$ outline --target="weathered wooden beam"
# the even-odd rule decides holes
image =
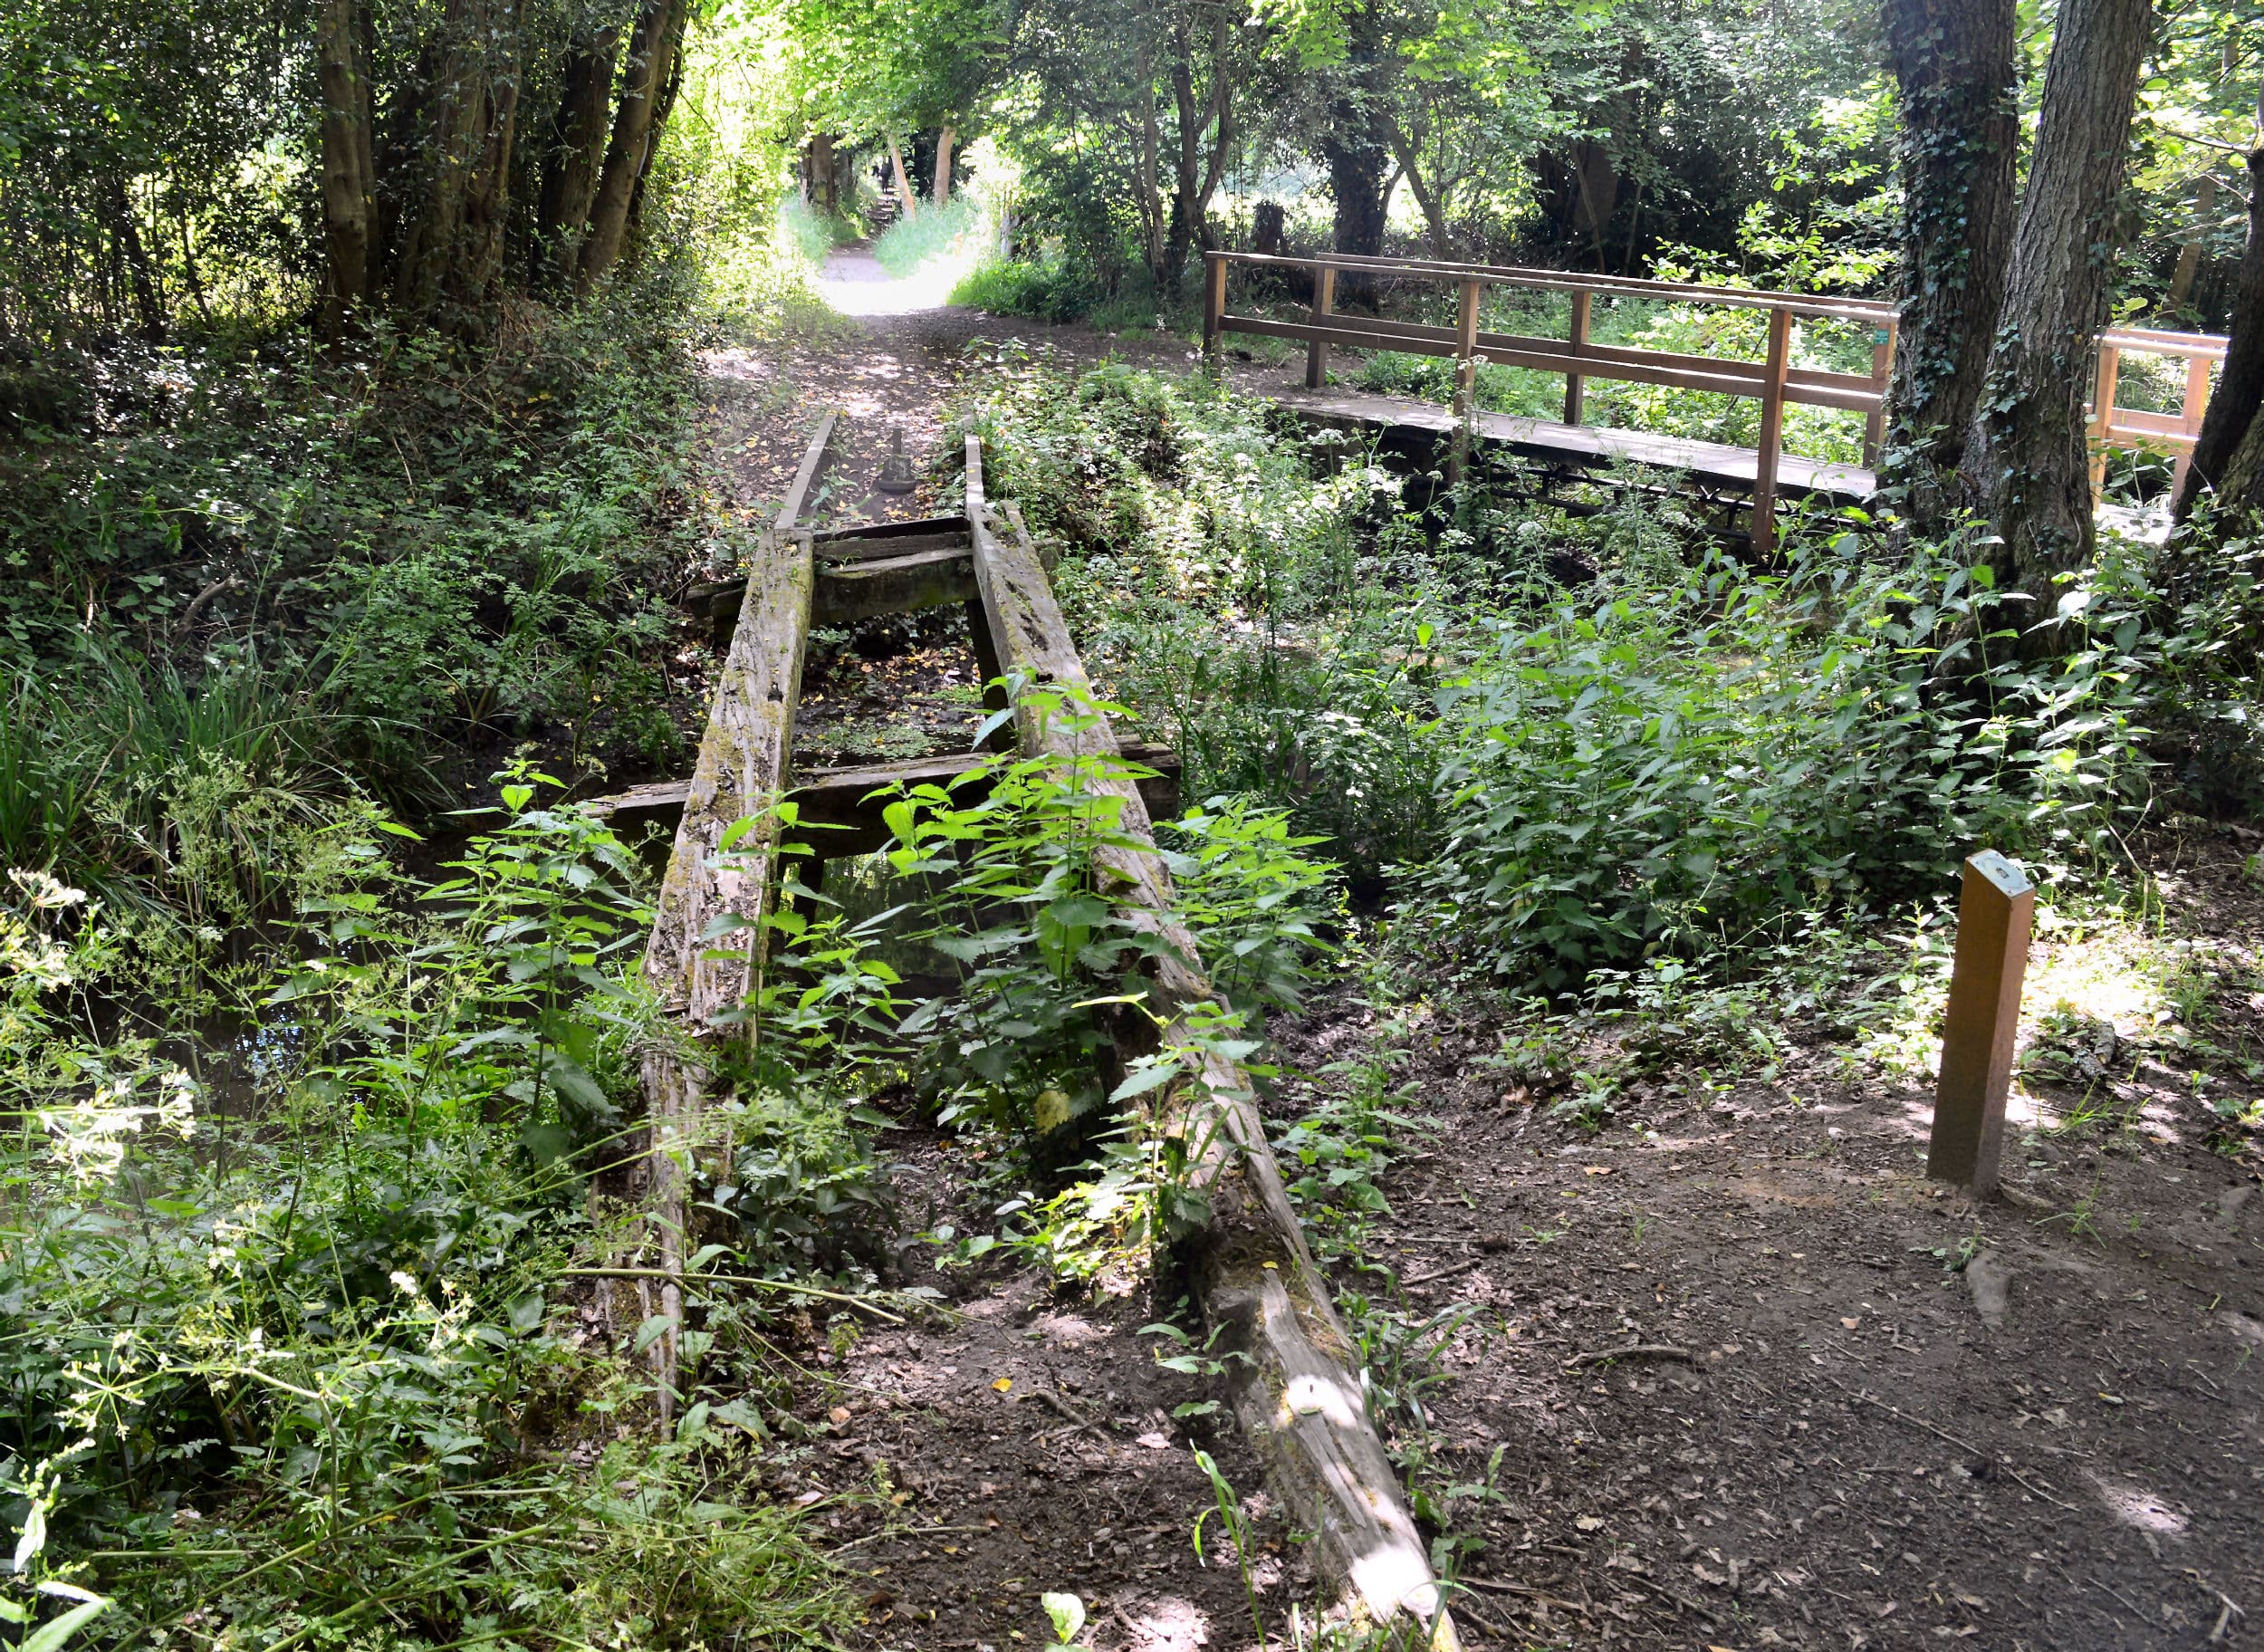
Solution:
[[[1316,328],[1326,326],[1329,316],[1333,313],[1337,271],[1332,267],[1325,267],[1316,273],[1310,323]],[[1318,389],[1325,384],[1329,346],[1327,340],[1316,334],[1309,342],[1305,381],[1308,389]]]
[[[1414,1617],[1434,1652],[1457,1647],[1453,1620],[1383,1446],[1368,1420],[1355,1369],[1358,1358],[1303,1239],[1245,1071],[1214,1051],[1177,1096],[1178,1121],[1194,1155],[1190,1181],[1210,1201],[1210,1225],[1193,1262],[1197,1297],[1226,1350],[1248,1356],[1232,1362],[1234,1411],[1295,1524],[1311,1532],[1321,1573],[1348,1588],[1368,1617],[1384,1625]],[[983,503],[979,444],[967,437],[968,503],[985,612],[1007,672],[1091,700],[1091,687],[1044,571],[1024,535],[1003,541],[990,525]],[[1146,920],[1164,945],[1152,984],[1157,1007],[1172,1020],[1166,1040],[1185,1042],[1186,1013],[1213,1000],[1193,937],[1173,917],[1173,890],[1159,854],[1103,850],[1098,857],[1122,907]],[[1069,758],[1118,749],[1105,718],[1077,731],[1031,711],[1017,710],[1024,749]],[[1103,782],[1122,802],[1121,829],[1152,843],[1152,825],[1136,789],[1124,781]]]
[[[763,812],[783,783],[791,749],[793,716],[810,622],[812,566],[807,536],[772,533],[759,544],[743,597],[744,610],[721,674],[693,779],[689,783],[644,961],[646,976],[688,1033],[713,1032],[718,1016],[739,1004],[749,987],[762,933],[752,927],[710,943],[709,926],[723,916],[760,923],[775,853],[775,827],[768,821],[749,831],[727,860],[718,860],[723,835],[738,821]],[[657,1045],[639,1064],[649,1143],[646,1225],[657,1248],[663,1333],[652,1342],[659,1418],[664,1430],[673,1418],[684,1300],[683,1275],[689,1224],[686,1167],[698,1148],[707,1071],[676,1049]]]
[[[1789,357],[1790,312],[1779,308],[1769,312],[1767,372],[1757,444],[1756,475],[1750,515],[1751,542],[1756,552],[1765,555],[1773,551],[1776,536],[1775,508],[1781,456],[1786,376]]]
[[[827,828],[811,835],[810,845],[823,859],[868,852],[878,846],[887,831],[875,792],[894,785],[948,784],[994,757],[993,753],[973,751],[870,764],[826,768],[795,773],[790,792],[803,822]],[[654,824],[673,830],[680,819],[692,783],[687,779],[648,783],[591,801],[586,807],[610,822],[617,832],[635,831]],[[1175,815],[1181,805],[1182,759],[1171,747],[1148,743],[1127,741],[1120,749],[1127,762],[1154,773],[1138,776],[1137,785],[1152,818]],[[971,787],[965,794],[972,801],[978,793]]]
[[[722,836],[737,821],[764,812],[784,784],[812,605],[813,562],[805,536],[766,534],[755,555],[741,612],[718,684],[659,900],[644,965],[648,981],[697,1032],[714,1030],[716,1015],[737,1005],[751,984],[757,931],[749,927],[712,946],[705,938],[710,924],[725,916],[758,925],[771,877],[774,825],[766,821],[744,835],[724,863],[717,860]]]
[[[830,439],[839,416],[839,410],[829,410],[823,416],[804,454],[774,523],[774,529],[782,533],[791,530],[804,508],[809,490],[824,459]]]
[[[817,571],[812,624],[834,627],[869,618],[906,613],[971,600],[975,595],[971,546],[964,549],[938,549],[884,559],[822,565]]]

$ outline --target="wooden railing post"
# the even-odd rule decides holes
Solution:
[[[1588,341],[1593,293],[1584,289],[1573,293],[1568,353],[1578,355]],[[1567,373],[1563,423],[1577,427],[1583,422],[1585,377],[1577,373]]]
[[[1927,1168],[1929,1177],[1965,1186],[1983,1196],[1996,1188],[2005,1104],[2010,1086],[2035,897],[2033,887],[2019,867],[1992,850],[1966,860]]]
[[[2095,502],[2104,490],[2106,451],[2111,439],[2119,371],[2119,347],[2102,343],[2097,351],[2096,389],[2087,433],[2090,437],[2090,481]]]
[[[2186,381],[2182,414],[2182,429],[2189,440],[2197,437],[2202,423],[2210,394],[2209,359],[2203,356],[2195,355],[2187,357]],[[2173,500],[2182,495],[2192,456],[2190,448],[2179,454],[2174,465],[2172,495]]]
[[[1764,555],[1773,550],[1775,542],[1774,514],[1782,438],[1783,416],[1789,352],[1790,311],[1775,305],[1768,312],[1768,349],[1762,389],[1760,427],[1757,445],[1756,473],[1751,512],[1751,534],[1754,551]]]
[[[1214,372],[1222,368],[1222,320],[1224,313],[1227,264],[1224,253],[1207,249],[1204,254],[1204,359],[1206,369]]]
[[[1314,294],[1310,315],[1312,325],[1323,326],[1333,312],[1337,272],[1333,265],[1325,264],[1316,271]],[[1308,389],[1319,389],[1324,386],[1329,358],[1329,345],[1323,339],[1314,338],[1309,341],[1305,384]]]
[[[1449,470],[1449,485],[1460,485],[1469,460],[1475,418],[1475,382],[1477,340],[1483,286],[1478,280],[1463,280],[1460,287],[1460,304],[1456,338],[1456,371],[1453,411],[1455,421]]]
[[[1890,322],[1873,330],[1872,385],[1883,399],[1887,387],[1896,332],[1895,324]],[[1885,409],[1883,405],[1866,415],[1863,462],[1865,468],[1875,470],[1882,456],[1885,426]]]

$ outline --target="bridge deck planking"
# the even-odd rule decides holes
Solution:
[[[1624,461],[1684,472],[1712,486],[1751,490],[1756,481],[1757,450],[1617,428],[1567,425],[1508,414],[1481,411],[1476,418],[1479,439],[1531,456],[1595,464]],[[1450,438],[1456,424],[1452,408],[1412,399],[1336,389],[1313,390],[1295,383],[1264,392],[1313,423],[1367,430],[1405,428]],[[1780,458],[1777,486],[1780,495],[1818,496],[1831,504],[1859,504],[1868,499],[1875,489],[1875,473],[1860,467],[1805,458],[1787,453]]]

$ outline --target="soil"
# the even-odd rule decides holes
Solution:
[[[1718,1081],[1688,1052],[1659,1052],[1595,1131],[1490,1065],[1500,1029],[1419,1004],[1392,1026],[1344,994],[1274,1029],[1287,1073],[1267,1105],[1286,1119],[1344,1082],[1323,1070],[1398,1042],[1413,1123],[1361,1265],[1336,1263],[1338,1288],[1431,1325],[1421,1427],[1401,1409],[1393,1443],[1434,1500],[1457,1486],[1464,1638],[1480,1646],[1885,1649],[1963,1641],[2011,1652],[2238,1644],[2264,1626],[2264,1159],[2208,1106],[2209,1094],[2253,1095],[2246,1052],[2264,1041],[2263,906],[2242,869],[2255,836],[2199,828],[2142,848],[2214,990],[2176,1029],[2047,1024],[2031,992],[2031,1047],[2058,1051],[2058,1082],[2032,1061],[2007,1129],[2004,1196],[1978,1205],[1924,1178],[1931,1081],[1882,1077],[1808,1022],[1777,1027],[1774,1067]],[[1271,1641],[1317,1590],[1224,1412],[1174,1418],[1204,1387],[1160,1367],[1144,1325],[1180,1311],[1173,1284],[1127,1277],[1063,1289],[1002,1254],[939,1273],[925,1232],[985,1232],[1002,1191],[962,1145],[909,1119],[885,1134],[898,1196],[895,1282],[940,1292],[938,1314],[824,1350],[803,1410],[818,1438],[776,1456],[772,1482],[810,1505],[867,1604],[861,1646],[1005,1652],[1050,1641],[1041,1591],[1079,1594],[1098,1649],[1242,1647],[1253,1640],[1241,1569],[1209,1517],[1201,1564],[1191,1539],[1214,1491],[1194,1454],[1205,1449],[1256,1520],[1252,1576]],[[1074,356],[1181,357],[1180,345],[944,311],[865,315],[838,337],[717,359],[734,509],[774,512],[819,406],[849,407],[875,467],[889,422],[907,428],[926,482],[906,514],[946,508],[945,416],[972,339],[1015,336]],[[942,642],[910,647],[871,674],[852,643],[811,682],[873,707],[964,687],[970,665]],[[2087,943],[2047,934],[2036,947],[2033,983]],[[866,508],[853,482],[828,495],[831,520]]]

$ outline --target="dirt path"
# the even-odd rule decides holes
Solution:
[[[1669,1048],[1588,1128],[1503,1072],[1495,1027],[1451,1023],[1420,1004],[1395,1033],[1365,1004],[1340,999],[1279,1029],[1286,1067],[1309,1075],[1397,1046],[1419,1134],[1388,1177],[1365,1267],[1338,1264],[1339,1290],[1375,1337],[1379,1385],[1421,1395],[1426,1426],[1397,1412],[1411,1479],[1463,1542],[1468,1638],[1480,1646],[1867,1648],[1967,1642],[2014,1651],[2223,1645],[2264,1629],[2264,1194],[2253,1149],[2212,1138],[2193,1083],[2160,1048],[2107,1050],[2009,1139],[2008,1201],[1973,1208],[1923,1177],[1929,1090],[1852,1069],[1812,1019],[1764,1029],[1780,1045],[1766,1076],[1713,1084],[1703,1052]],[[867,1598],[867,1646],[990,1652],[1045,1644],[1041,1591],[1080,1594],[1102,1652],[1250,1645],[1242,1572],[1212,1541],[1200,1565],[1189,1539],[1214,1491],[1194,1452],[1207,1449],[1260,1520],[1252,1572],[1272,1640],[1314,1590],[1232,1428],[1172,1410],[1204,1397],[1201,1381],[1162,1369],[1142,1326],[1174,1311],[1175,1285],[1127,1279],[1063,1292],[996,1253],[974,1268],[938,1273],[921,1233],[988,1231],[1002,1189],[976,1157],[907,1113],[884,1137],[898,1191],[895,1282],[940,1291],[949,1314],[915,1329],[837,1334],[801,1406],[810,1437],[773,1453],[773,1486],[812,1504]],[[714,358],[730,507],[752,518],[773,512],[820,408],[849,413],[848,447],[820,507],[830,520],[952,508],[931,493],[899,501],[865,490],[895,424],[922,458],[948,439],[944,416],[981,340],[1185,366],[1182,345],[925,308],[859,251],[836,259],[827,290],[856,312],[836,335]],[[2239,871],[2243,843],[2205,838],[2158,850],[2178,871],[2176,915],[2250,972],[2220,994],[2219,1042],[2248,1048],[2264,1035],[2255,946],[2264,910]],[[859,709],[967,691],[970,664],[945,637],[829,656],[821,690]],[[1287,1119],[1343,1095],[1344,1073],[1287,1081],[1270,1105]]]

